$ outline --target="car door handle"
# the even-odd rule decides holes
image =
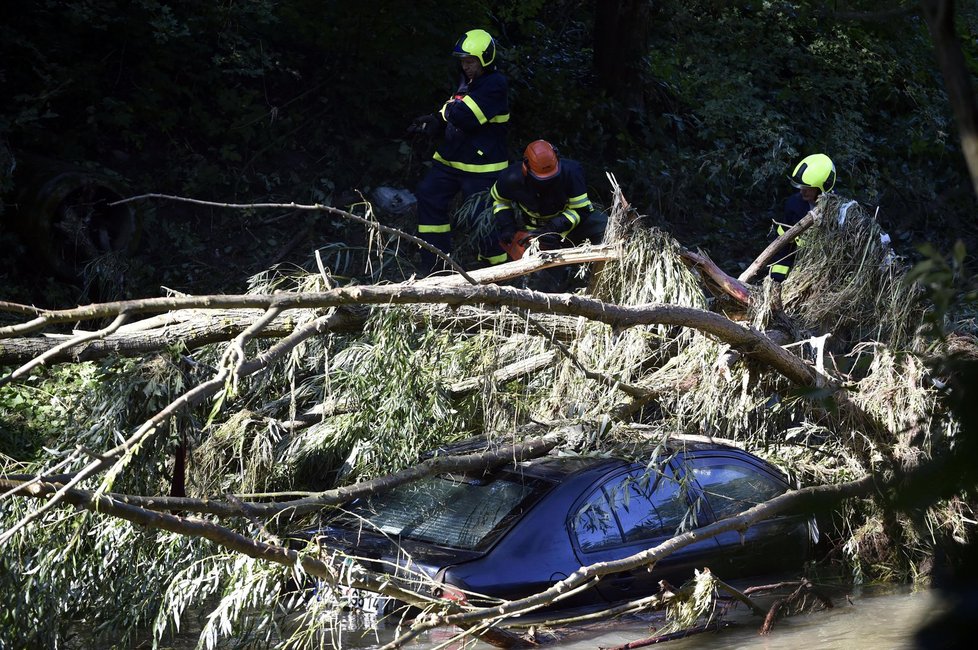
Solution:
[[[616,574],[608,580],[613,587],[625,590],[630,589],[635,586],[636,583],[637,571],[631,571],[623,574]]]

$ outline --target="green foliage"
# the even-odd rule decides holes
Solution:
[[[450,368],[446,363],[463,368],[473,358],[475,350],[472,341],[462,340],[453,343],[450,334],[426,328],[419,329],[409,312],[385,309],[375,314],[365,340],[342,351],[335,359],[335,368],[329,383],[344,394],[355,396],[354,414],[345,435],[350,436],[345,470],[360,475],[381,474],[409,464],[423,452],[441,443],[475,433],[470,415],[459,411],[458,406],[439,387]]]
[[[39,460],[38,454],[45,445],[56,445],[66,432],[85,418],[85,414],[78,411],[86,392],[98,386],[98,371],[94,365],[85,364],[70,368],[59,366],[49,369],[43,369],[20,382],[0,386],[0,454],[12,457],[23,463]]]
[[[947,335],[949,328],[961,330],[961,324],[974,323],[974,316],[978,308],[978,288],[975,284],[974,278],[965,266],[967,252],[963,243],[959,240],[948,255],[941,254],[935,247],[928,245],[922,248],[923,259],[908,274],[907,281],[917,283],[925,293],[932,308],[925,316],[925,321],[932,335],[943,337]],[[975,334],[973,327],[963,330],[967,333]]]
[[[144,635],[158,608],[162,594],[181,567],[196,561],[206,544],[175,534],[145,532],[123,521],[98,515],[76,515],[67,511],[55,511],[45,515],[27,531],[22,531],[6,544],[0,558],[0,585],[7,596],[0,617],[3,641],[13,647],[61,647],[69,638],[84,638],[98,647],[125,648]],[[28,513],[10,511],[16,504],[6,500],[0,513],[5,518]]]

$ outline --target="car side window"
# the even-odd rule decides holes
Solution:
[[[612,478],[593,494],[577,512],[573,520],[574,531],[582,550],[590,551],[653,538],[673,535],[687,514],[688,502],[678,483],[669,477],[641,472],[633,472]]]
[[[733,516],[787,491],[788,487],[776,479],[747,466],[731,463],[720,462],[703,465],[693,463],[689,469],[693,474],[703,491],[704,496],[712,509],[717,519]]]
[[[680,528],[684,519],[688,513],[689,503],[686,497],[686,493],[672,477],[663,475],[654,484],[654,490],[645,496],[649,501],[649,508],[656,514],[640,521],[636,521],[636,525],[627,527],[623,520],[622,524],[627,541],[634,541],[674,535]]]
[[[629,475],[615,485],[607,489],[612,500],[614,512],[618,519],[625,542],[633,542],[671,534],[677,527],[686,508],[679,508],[675,498],[679,496],[678,488],[672,480],[643,473]],[[677,520],[675,511],[680,511]],[[672,523],[671,531],[666,529]]]
[[[598,488],[577,511],[572,518],[572,528],[580,546],[583,551],[591,551],[616,546],[622,544],[622,537],[617,521],[612,513],[612,507],[603,488]]]

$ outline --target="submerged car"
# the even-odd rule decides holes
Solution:
[[[481,604],[524,597],[543,591],[583,566],[625,558],[666,541],[678,533],[726,518],[788,491],[792,487],[785,475],[771,464],[743,450],[703,439],[682,438],[660,448],[654,460],[585,456],[550,456],[509,465],[482,476],[444,475],[426,477],[369,498],[353,501],[303,537],[315,536],[319,544],[356,558],[365,568],[403,578],[422,577],[428,594]],[[800,570],[812,556],[816,532],[811,517],[781,516],[751,525],[746,531],[731,531],[695,542],[658,561],[650,572],[646,567],[602,577],[596,585],[560,602],[560,608],[598,607],[657,594],[662,579],[678,586],[706,567],[724,581]],[[362,592],[345,594],[352,606],[383,610],[390,602]]]

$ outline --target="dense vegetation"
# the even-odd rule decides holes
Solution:
[[[122,448],[105,484],[98,475],[82,487],[129,494],[210,496],[327,488],[411,465],[423,449],[475,432],[512,432],[541,417],[550,422],[618,413],[662,429],[715,432],[783,456],[808,483],[839,483],[874,472],[890,487],[893,472],[950,455],[945,482],[931,481],[920,502],[942,506],[909,513],[906,492],[847,505],[833,538],[835,562],[859,580],[922,578],[942,541],[969,539],[971,475],[946,448],[974,423],[966,401],[941,389],[969,385],[950,352],[974,353],[973,287],[966,273],[975,240],[975,201],[926,24],[913,8],[878,19],[889,3],[860,2],[844,15],[815,2],[460,2],[372,2],[252,1],[232,4],[41,0],[1,22],[0,150],[1,300],[53,308],[99,296],[48,277],[23,233],[17,195],[30,174],[71,167],[102,173],[135,194],[154,192],[227,202],[324,203],[362,213],[361,197],[381,186],[414,187],[432,144],[404,133],[413,116],[430,112],[452,86],[455,62],[447,54],[460,32],[479,25],[497,35],[512,94],[511,148],[514,158],[530,138],[545,137],[586,166],[596,201],[611,206],[610,171],[647,227],[596,289],[599,298],[618,305],[658,303],[703,310],[711,300],[677,255],[678,245],[702,248],[735,275],[765,246],[770,220],[790,190],[784,175],[801,156],[818,150],[832,155],[839,171],[838,194],[863,204],[844,229],[809,236],[808,281],[785,286],[785,308],[810,334],[832,332],[843,367],[829,368],[832,380],[856,397],[845,402],[816,381],[798,387],[769,369],[733,365],[733,382],[702,378],[723,347],[710,335],[653,324],[616,332],[595,321],[571,330],[579,362],[633,390],[625,400],[613,381],[598,388],[567,360],[526,381],[462,391],[455,386],[558,346],[524,315],[382,309],[358,315],[360,329],[305,339],[256,375],[235,377],[131,447],[120,441],[234,358],[223,346],[34,369],[16,382],[0,372],[0,459],[4,473],[73,470]],[[330,621],[320,600],[281,588],[304,580],[301,570],[256,561],[215,544],[90,513],[54,509],[35,515],[37,504],[5,496],[0,508],[5,528],[25,515],[37,520],[1,541],[0,578],[8,595],[0,625],[16,643],[57,645],[79,633],[120,645],[200,623],[207,643],[225,637],[278,641],[284,620],[315,631]],[[333,276],[317,274],[309,250],[355,250],[365,236],[340,215],[290,210],[234,211],[181,203],[141,201],[142,238],[114,295],[154,296],[164,287],[194,293],[318,292],[333,282],[377,280],[387,268],[329,264]],[[908,266],[884,266],[879,227],[891,234],[898,253],[920,264],[915,289],[900,283]],[[578,452],[610,444],[628,430],[603,426],[564,441]],[[241,517],[228,526],[269,544],[288,527]],[[978,8],[959,5],[958,34],[978,34]],[[324,316],[312,308],[297,310],[289,324],[298,330]],[[972,76],[978,75],[978,41],[961,39]],[[271,344],[249,340],[241,353],[257,359]],[[312,632],[293,647],[322,640]]]

